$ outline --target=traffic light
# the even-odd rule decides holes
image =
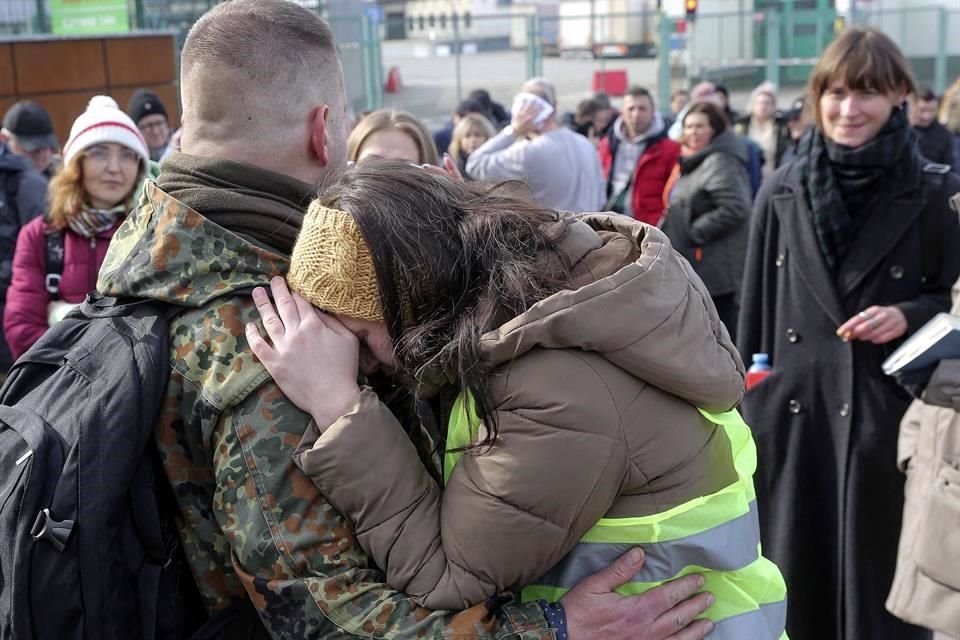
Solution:
[[[686,15],[686,20],[695,20],[699,2],[699,0],[684,0]]]

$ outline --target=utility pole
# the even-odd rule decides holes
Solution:
[[[48,31],[46,11],[45,4],[45,0],[36,0],[36,17],[37,29],[39,33],[47,33]]]
[[[596,9],[595,4],[595,0],[590,0],[590,44],[591,52],[595,51],[594,47],[596,42],[595,35]]]

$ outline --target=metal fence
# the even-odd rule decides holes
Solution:
[[[381,37],[380,28],[374,16],[354,11],[355,15],[342,16],[335,13],[337,6],[353,9],[354,0],[296,0],[301,4],[316,11],[329,21],[337,37],[338,48],[343,65],[349,106],[356,112],[377,108],[383,104],[383,65],[380,52]],[[146,30],[172,32],[175,37],[175,50],[179,63],[179,53],[189,29],[203,13],[224,0],[126,0],[128,27],[131,32]],[[54,28],[51,0],[0,0],[0,38],[13,38],[53,34]]]
[[[788,87],[802,85],[822,50],[846,23],[875,25],[897,41],[911,62],[919,82],[941,93],[960,72],[960,39],[948,35],[960,33],[960,8],[915,5],[905,9],[860,11],[856,15],[839,17],[826,1],[818,2],[815,9],[795,9],[789,4],[760,11],[701,13],[694,23],[653,11],[610,15],[537,14],[534,10],[515,7],[512,12],[492,15],[408,15],[404,18],[356,8],[375,6],[362,0],[298,0],[328,17],[337,36],[351,105],[358,111],[386,105],[408,109],[433,124],[447,117],[455,104],[473,89],[483,87],[501,101],[514,93],[524,79],[542,74],[556,83],[560,100],[567,109],[594,88],[610,89],[609,82],[627,81],[653,87],[664,97],[674,88],[688,86],[700,78],[722,81],[733,90],[746,89],[766,80]],[[128,0],[130,29],[173,30],[179,46],[192,23],[219,0]],[[0,37],[50,33],[49,0],[3,0],[0,4]],[[340,1],[354,13],[346,18],[329,9]],[[388,77],[390,93],[383,92]]]

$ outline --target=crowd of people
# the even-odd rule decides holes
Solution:
[[[236,0],[215,6],[193,26],[182,49],[180,90],[185,125],[176,131],[159,96],[138,90],[124,110],[109,96],[96,96],[77,117],[62,149],[43,105],[23,101],[8,109],[0,136],[0,278],[3,324],[0,364],[5,371],[94,291],[119,299],[147,298],[172,307],[170,372],[153,444],[170,486],[183,570],[195,584],[181,594],[212,618],[252,604],[251,638],[346,638],[748,640],[960,639],[960,359],[946,359],[904,388],[881,370],[883,359],[937,314],[960,308],[960,80],[941,97],[919,85],[897,44],[873,28],[848,28],[822,53],[803,94],[781,110],[777,86],[758,85],[740,115],[724,86],[706,80],[658,99],[644,87],[632,86],[617,100],[596,92],[563,114],[549,79],[530,78],[507,108],[477,89],[432,133],[413,113],[381,108],[350,123],[333,33],[316,13],[288,0]],[[773,367],[764,381],[747,390],[744,363],[761,353]],[[168,638],[191,637],[193,620],[185,616]]]

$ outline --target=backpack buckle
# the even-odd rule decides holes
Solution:
[[[69,539],[75,522],[71,520],[58,521],[52,518],[48,508],[45,508],[39,512],[31,529],[31,535],[35,541],[46,540],[52,544],[59,553],[63,551]]]
[[[45,286],[46,290],[50,295],[54,296],[58,294],[60,285],[61,278],[61,274],[54,274],[46,274],[45,281]]]

